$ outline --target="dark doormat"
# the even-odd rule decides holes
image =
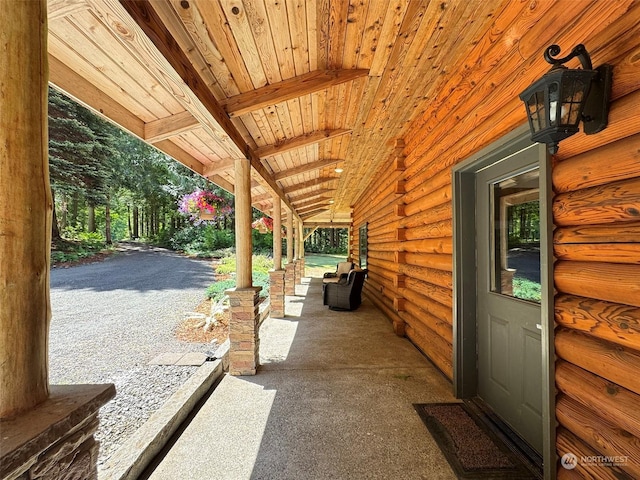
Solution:
[[[463,403],[433,403],[429,404],[414,404],[414,408],[420,416],[456,474],[461,479],[529,479],[533,480],[537,478],[517,456],[492,432],[483,424],[482,420]]]

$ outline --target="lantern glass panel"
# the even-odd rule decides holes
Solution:
[[[563,83],[563,107],[562,124],[569,125],[577,126],[580,120],[580,115],[582,108],[582,103],[588,86],[581,79],[575,78]]]
[[[548,91],[549,93],[549,120],[551,126],[557,126],[558,122],[558,114],[559,92],[559,88],[558,83],[549,83]]]
[[[546,111],[544,99],[544,91],[537,91],[531,95],[527,103],[531,124],[536,132],[546,128]]]

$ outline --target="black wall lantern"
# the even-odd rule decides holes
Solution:
[[[564,58],[552,58],[562,51],[558,45],[549,45],[544,54],[545,61],[553,65],[552,69],[521,93],[519,97],[526,105],[532,141],[546,143],[551,154],[556,154],[560,141],[578,132],[581,119],[585,134],[595,134],[607,127],[613,66],[605,64],[593,70],[590,57],[584,45],[579,44]],[[583,69],[568,69],[563,64],[576,57],[580,60]]]

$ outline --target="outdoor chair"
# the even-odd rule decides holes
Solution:
[[[366,270],[351,270],[348,275],[337,282],[324,285],[323,298],[323,304],[328,305],[330,310],[355,310],[361,305],[361,294],[366,274]]]
[[[343,275],[345,276],[352,270],[354,266],[353,262],[341,262],[337,264],[336,272],[330,272],[324,273],[323,278],[323,284],[332,283],[338,282]]]

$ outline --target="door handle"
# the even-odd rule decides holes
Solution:
[[[542,330],[542,324],[536,324],[536,328],[540,330]]]

